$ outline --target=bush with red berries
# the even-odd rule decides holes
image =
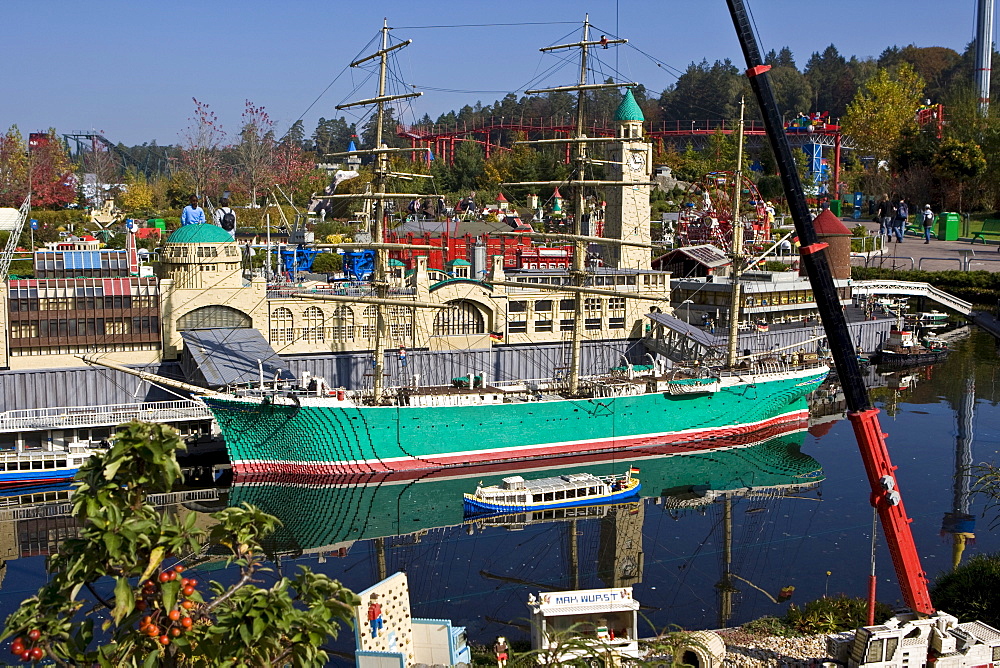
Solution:
[[[358,598],[338,582],[302,567],[294,577],[280,577],[268,588],[257,587],[258,575],[266,570],[261,540],[278,526],[278,520],[252,506],[231,507],[212,515],[216,523],[209,533],[195,527],[194,512],[181,519],[161,515],[145,500],[148,494],[168,492],[182,476],[174,454],[183,445],[174,429],[166,426],[133,422],[121,428],[111,449],[90,459],[76,476],[72,512],[81,529],[78,538],[68,539],[48,562],[49,582],[8,617],[0,640],[11,639],[10,650],[22,662],[50,661],[61,666],[230,666],[267,665],[324,666],[328,654],[320,647],[337,634],[342,622],[349,623]],[[211,581],[204,595],[188,567],[198,565],[192,558],[178,559],[174,555],[207,555],[207,545],[223,549],[226,561],[240,570],[239,582],[229,588]],[[102,634],[95,634],[95,623],[103,623]]]

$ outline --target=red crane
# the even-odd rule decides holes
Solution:
[[[823,250],[828,244],[821,243],[812,224],[801,184],[776,104],[772,84],[753,31],[751,22],[743,0],[727,0],[730,11],[748,68],[746,73],[762,113],[767,136],[775,156],[797,234],[801,244],[801,262],[805,266],[830,346],[836,368],[843,387],[851,421],[871,487],[871,503],[876,508],[885,533],[904,600],[914,612],[927,616],[934,612],[929,593],[926,575],[921,566],[910,528],[911,519],[906,514],[883,432],[878,419],[878,410],[873,407],[861,375],[857,356],[837,294],[827,258]],[[874,598],[874,578],[869,587],[869,597]]]

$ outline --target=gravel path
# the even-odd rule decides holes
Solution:
[[[790,638],[774,636],[761,636],[738,630],[717,632],[727,644],[727,656],[723,665],[727,668],[748,668],[779,667],[820,666],[827,655],[825,635],[796,638]]]

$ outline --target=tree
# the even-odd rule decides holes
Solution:
[[[956,139],[946,139],[941,144],[933,158],[932,165],[938,176],[955,184],[957,193],[957,199],[958,211],[962,210],[964,185],[969,181],[976,178],[986,171],[987,164],[986,159],[980,146],[972,142],[962,142]]]
[[[125,177],[125,187],[118,196],[118,203],[126,213],[144,216],[149,214],[153,208],[153,190],[144,175],[130,170]]]
[[[227,563],[239,567],[240,581],[228,588],[214,582],[200,590],[197,578],[188,578],[184,562],[173,555],[203,555],[205,532],[195,527],[195,513],[182,520],[160,515],[146,500],[147,494],[169,492],[182,475],[174,453],[184,446],[174,428],[163,425],[133,422],[121,427],[110,450],[89,459],[76,477],[72,514],[81,528],[79,537],[67,540],[48,561],[49,581],[8,618],[1,639],[14,637],[13,646],[26,662],[51,658],[57,665],[144,666],[323,666],[328,656],[321,646],[329,636],[337,636],[340,622],[348,621],[359,599],[337,582],[304,568],[292,578],[279,575],[268,589],[253,585],[264,570],[261,539],[275,529],[279,520],[248,505],[228,508],[212,516],[217,522],[208,535],[214,550],[221,550]],[[101,632],[95,635],[94,622],[105,619]],[[84,587],[93,599],[79,596]]]
[[[244,121],[240,131],[240,142],[235,146],[241,180],[249,193],[251,202],[257,204],[258,189],[268,189],[273,181],[273,176],[275,145],[273,124],[263,106],[255,106],[247,99],[242,117]]]
[[[337,119],[330,119],[320,118],[313,134],[314,149],[320,162],[324,161],[326,155],[330,153],[346,151],[352,138],[356,136],[356,124],[348,124],[344,117]]]
[[[46,135],[38,139],[33,146],[29,146],[29,154],[28,163],[30,167],[29,183],[32,191],[32,206],[39,208],[61,208],[75,201],[77,197],[76,188],[77,183],[69,157],[64,146],[54,128],[50,128]]]
[[[178,160],[180,169],[190,177],[197,195],[201,196],[214,189],[221,176],[220,148],[226,136],[214,112],[210,110],[209,105],[192,98],[195,104],[195,115],[187,120],[191,123],[181,136],[182,146]]]
[[[813,94],[813,111],[827,111],[835,118],[843,116],[855,88],[851,68],[832,43],[822,53],[814,52],[806,64],[804,75],[811,87]]]
[[[22,135],[16,125],[12,125],[0,139],[0,206],[19,208],[27,193],[28,156]]]
[[[849,105],[843,121],[843,131],[853,138],[859,151],[875,158],[876,162],[887,161],[896,149],[904,131],[915,126],[915,114],[920,103],[924,82],[908,63],[902,63],[894,73],[881,67],[872,78],[866,81]]]

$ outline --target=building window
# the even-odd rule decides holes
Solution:
[[[534,304],[534,309],[536,313],[541,312],[548,313],[552,311],[553,301],[551,300],[537,300]]]
[[[177,328],[181,331],[195,329],[236,328],[248,328],[252,326],[251,318],[246,314],[234,308],[220,305],[212,305],[196,309],[180,317],[177,322]],[[288,309],[277,309],[275,313],[282,310]]]
[[[323,312],[319,307],[311,306],[306,309],[304,316],[304,325],[302,329],[302,340],[309,342],[322,342],[325,340],[324,331],[325,320]]]
[[[601,318],[585,318],[585,330],[600,330],[602,323]]]
[[[377,330],[377,315],[378,311],[377,307],[373,305],[368,305],[363,312],[362,338],[370,340],[374,340]]]
[[[589,314],[600,313],[602,304],[602,298],[586,298],[584,304],[584,308],[585,312]]]
[[[608,309],[612,311],[619,310],[624,310],[626,306],[626,299],[623,297],[613,297],[609,298],[608,305]]]
[[[388,319],[389,338],[393,341],[400,344],[407,344],[412,337],[413,324],[412,326],[413,314],[411,308],[402,306],[393,306],[388,309],[387,315]]]
[[[331,340],[343,342],[354,340],[354,317],[352,309],[347,306],[341,306],[336,308],[332,316],[331,329]]]
[[[433,327],[433,336],[439,336],[481,334],[485,332],[485,325],[482,313],[473,303],[465,301],[459,301],[450,303],[451,308],[439,310],[435,317]]]
[[[527,301],[509,301],[508,312],[511,313],[522,313],[527,311]]]
[[[575,299],[561,299],[559,307],[561,311],[575,311]]]
[[[572,332],[574,329],[575,319],[560,319],[560,331],[567,332]]]
[[[294,319],[292,313],[288,308],[281,307],[275,309],[271,317],[271,338],[272,342],[283,343],[291,343],[294,339]]]
[[[553,332],[553,321],[550,319],[547,320],[536,320],[534,323],[534,332]]]
[[[621,329],[625,329],[625,317],[609,317],[609,329],[614,329],[616,330]]]

